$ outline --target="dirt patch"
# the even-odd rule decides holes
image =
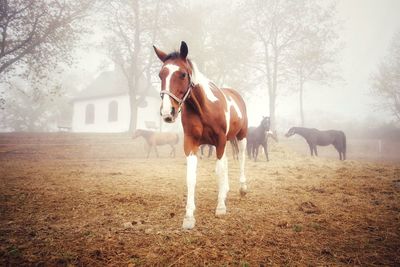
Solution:
[[[396,266],[400,264],[400,215],[399,165],[305,157],[281,146],[271,148],[269,161],[246,162],[249,191],[245,198],[239,195],[239,169],[236,161],[229,157],[230,190],[227,201],[227,215],[219,218],[214,215],[217,202],[217,188],[214,159],[199,160],[196,194],[196,228],[191,231],[180,230],[185,210],[185,159],[181,154],[175,159],[169,158],[168,148],[159,150],[161,158],[142,159],[143,143],[121,136],[76,135],[48,136],[23,135],[13,139],[5,151],[17,151],[18,153],[0,152],[0,265],[22,266],[26,265],[51,266],[153,266],[234,265],[238,266],[327,265],[375,265]],[[50,143],[59,145],[45,146]]]

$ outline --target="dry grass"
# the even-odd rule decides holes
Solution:
[[[217,186],[214,170],[215,161],[207,158],[199,162],[196,196],[196,228],[191,231],[181,231],[181,226],[185,204],[185,158],[181,155],[175,159],[167,158],[168,149],[160,150],[161,159],[142,159],[143,143],[130,140],[123,135],[65,135],[4,135],[0,137],[0,207],[0,265],[76,266],[134,266],[138,265],[187,266],[197,265],[284,266],[303,265],[318,266],[323,265],[400,266],[400,165],[353,161],[340,162],[336,159],[312,158],[292,152],[290,147],[276,146],[271,149],[270,156],[271,161],[247,162],[246,166],[250,192],[242,199],[239,194],[238,165],[229,157],[230,191],[227,202],[228,214],[223,217],[215,217]]]

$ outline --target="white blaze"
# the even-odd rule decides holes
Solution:
[[[175,72],[179,70],[179,66],[171,64],[167,64],[165,67],[169,71],[165,81],[165,90],[169,92],[171,91],[170,85],[170,81],[173,74]],[[161,111],[162,115],[170,115],[172,107],[170,97],[167,96],[169,95],[164,95],[162,102],[162,109]]]

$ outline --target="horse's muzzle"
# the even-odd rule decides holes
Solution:
[[[162,115],[162,117],[164,121],[164,122],[169,123],[173,123],[175,121],[175,117],[171,115]]]

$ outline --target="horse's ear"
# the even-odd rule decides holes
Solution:
[[[166,53],[160,50],[153,45],[154,50],[158,58],[163,62],[165,62],[165,59],[167,55]]]
[[[186,58],[188,54],[188,48],[187,44],[183,41],[181,42],[180,51],[180,56],[182,59],[186,59]]]

